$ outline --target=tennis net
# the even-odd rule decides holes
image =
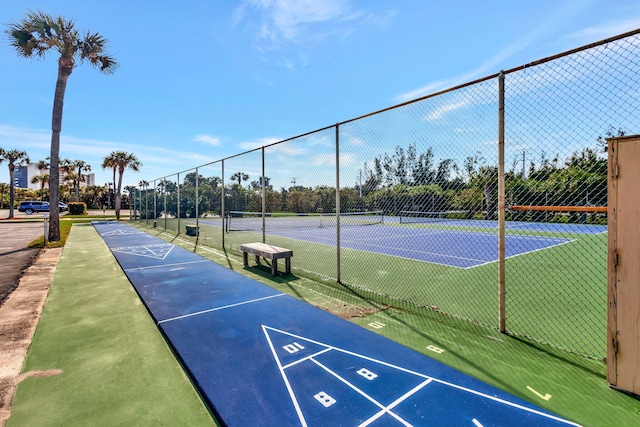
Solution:
[[[337,215],[334,213],[293,213],[284,212],[280,213],[264,213],[265,230],[286,229],[336,227],[337,223]],[[256,212],[230,211],[227,216],[226,223],[226,231],[253,231],[262,230],[263,224],[263,212]],[[365,212],[354,212],[340,213],[340,226],[362,226],[380,224],[384,222],[384,218],[383,211],[367,211]]]
[[[454,211],[400,211],[399,215],[400,223],[412,224],[415,223],[426,223],[449,222],[457,220],[463,220],[467,218],[470,211],[466,210],[456,210]]]

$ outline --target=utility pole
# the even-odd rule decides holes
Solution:
[[[296,181],[297,177],[292,177],[291,182],[293,185],[294,188],[296,185]]]

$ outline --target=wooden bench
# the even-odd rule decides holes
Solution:
[[[242,244],[240,247],[243,253],[243,261],[245,266],[248,266],[248,255],[250,254],[255,255],[255,259],[256,263],[260,264],[260,257],[271,260],[271,274],[275,276],[278,274],[277,264],[277,260],[283,258],[285,259],[285,273],[289,274],[291,271],[291,258],[293,255],[293,251],[289,249],[279,247],[263,243],[249,243],[247,244]]]

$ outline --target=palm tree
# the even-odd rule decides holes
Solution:
[[[9,192],[10,198],[10,202],[9,206],[10,212],[8,218],[14,218],[14,175],[15,167],[24,165],[29,163],[29,158],[26,152],[14,149],[7,151],[0,149],[0,163],[6,160],[8,163],[10,178],[9,186],[10,186]]]
[[[57,185],[50,186],[50,214],[49,241],[60,241],[59,209],[58,205],[59,199],[59,165],[60,135],[62,122],[64,98],[68,79],[76,65],[76,58],[82,62],[87,61],[104,73],[108,74],[113,72],[118,65],[114,58],[105,53],[107,40],[98,33],[87,32],[83,37],[75,28],[75,24],[73,20],[53,16],[37,11],[28,11],[26,18],[17,23],[9,24],[6,33],[9,37],[10,43],[17,51],[18,56],[29,58],[34,57],[42,58],[49,49],[54,48],[60,55],[58,62],[58,72],[53,103],[51,147],[50,156],[50,180]]]
[[[40,175],[36,175],[31,179],[31,183],[34,184],[39,183],[40,185],[40,190],[41,194],[40,198],[44,201],[44,189],[47,184],[49,184],[49,178],[50,178],[49,174],[38,174]]]
[[[105,191],[104,187],[98,186],[87,186],[83,191],[83,199],[89,208],[99,208],[100,206],[99,200],[104,196]]]
[[[103,170],[108,169],[112,169],[113,175],[112,184],[113,182],[113,187],[115,190],[116,186],[116,176],[117,168],[118,168],[116,160],[117,160],[115,156],[116,152],[112,152],[109,156],[105,157],[101,166]]]
[[[231,175],[230,179],[238,182],[238,186],[241,187],[241,181],[246,181],[249,179],[249,175],[244,172],[237,172],[232,175]]]
[[[72,181],[73,179],[72,175],[74,174],[75,168],[72,161],[67,158],[59,159],[59,172],[64,174],[63,182],[68,183],[68,181]]]
[[[9,189],[9,184],[4,183],[0,183],[0,209],[4,209],[4,197],[7,192]],[[0,150],[1,152],[1,148]]]
[[[0,210],[3,206],[4,198],[4,193],[6,192],[8,185],[4,183],[0,183]],[[0,165],[4,160],[4,155],[5,151],[4,149],[0,147]]]
[[[113,168],[115,174],[116,169],[118,172],[118,180],[115,197],[115,204],[116,218],[120,220],[121,197],[122,181],[124,172],[126,168],[130,169],[137,172],[142,165],[135,155],[133,154],[122,151],[114,151],[108,156],[104,158],[102,165],[103,169],[109,168]]]
[[[76,202],[80,202],[80,182],[87,180],[86,179],[82,172],[90,172],[92,167],[82,160],[76,160],[71,163],[71,167],[74,171],[69,175],[73,178],[73,182],[75,191]]]

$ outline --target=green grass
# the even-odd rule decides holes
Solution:
[[[47,241],[46,247],[50,248],[59,247],[64,247],[65,244],[74,223],[83,223],[96,220],[111,219],[115,220],[115,216],[93,215],[65,215],[60,217],[60,240],[55,242]],[[45,247],[44,236],[42,236],[29,243],[28,247],[32,248],[37,247],[41,248]],[[122,219],[126,219],[123,215]]]

